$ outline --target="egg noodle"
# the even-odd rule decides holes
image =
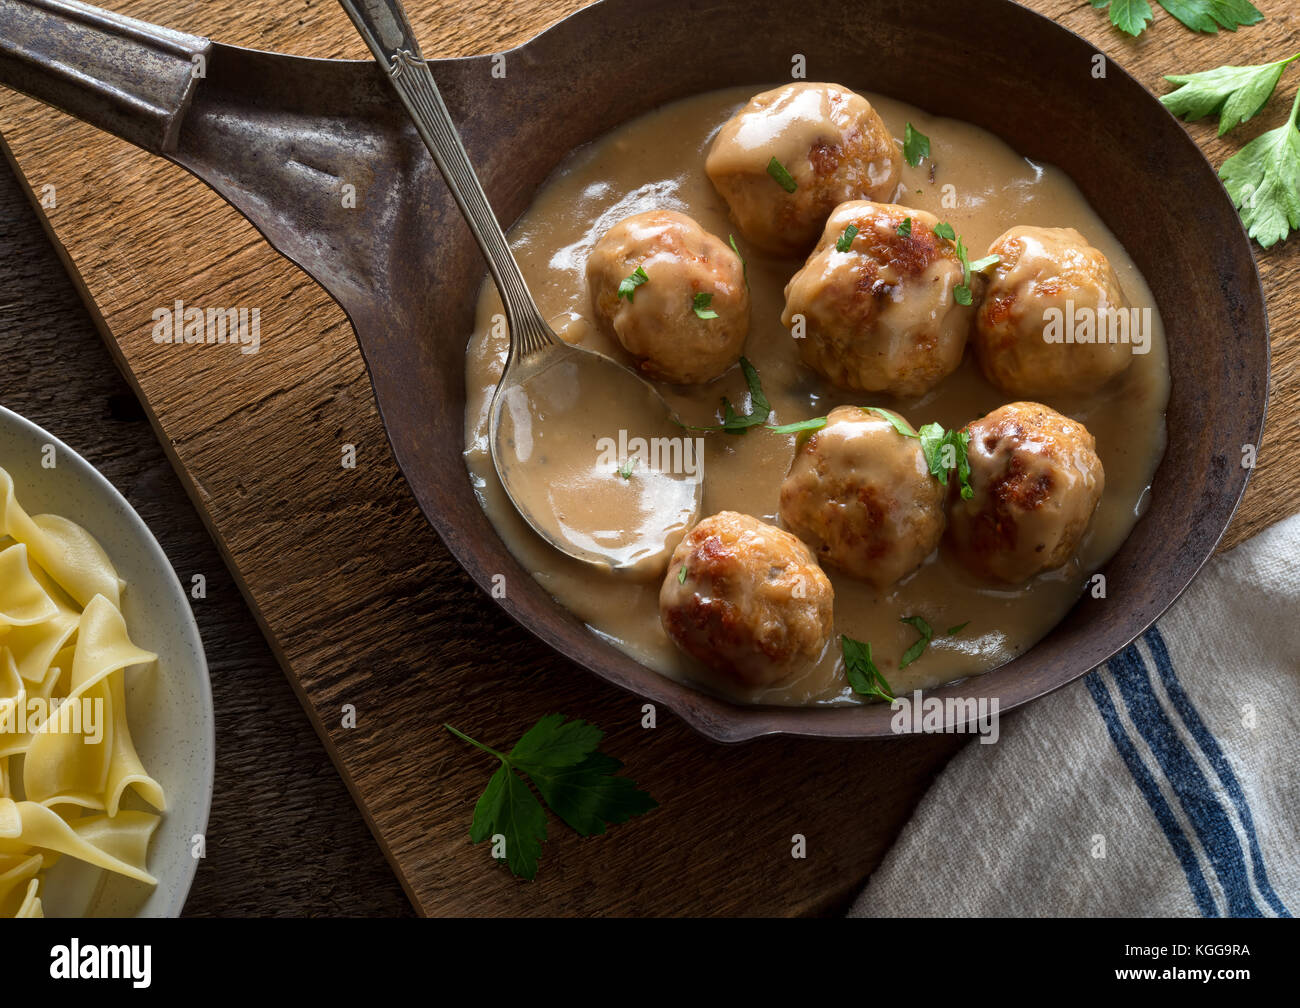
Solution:
[[[160,815],[122,807],[128,790],[159,813],[166,809],[162,788],[143,768],[128,729],[124,670],[157,660],[130,642],[119,604],[124,583],[99,543],[81,526],[55,515],[29,516],[17,502],[11,477],[0,467],[0,917],[43,917],[41,891],[46,871],[64,855],[153,886],[157,881],[146,870],[147,850]]]

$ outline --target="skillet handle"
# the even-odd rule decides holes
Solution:
[[[211,45],[208,40],[157,26],[73,0],[0,0],[0,82],[159,155],[175,150],[183,117],[198,81],[205,73]]]

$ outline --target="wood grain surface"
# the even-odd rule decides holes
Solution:
[[[661,710],[656,729],[642,729],[640,703],[551,656],[475,590],[422,520],[390,456],[351,329],[337,306],[309,279],[276,255],[241,217],[186,173],[26,99],[0,94],[0,130],[32,191],[54,185],[58,203],[45,216],[90,301],[110,348],[135,389],[307,712],[417,909],[426,914],[515,914],[818,913],[842,908],[877,863],[929,781],[962,742],[946,736],[856,744],[771,739],[731,749],[704,742]],[[662,804],[654,813],[593,840],[580,840],[553,824],[537,882],[521,885],[491,864],[486,849],[467,844],[472,805],[492,766],[483,755],[451,740],[440,726],[446,720],[491,744],[508,744],[541,714],[556,710],[595,721],[610,733],[605,746]],[[1035,0],[1030,5],[1077,31],[1159,93],[1161,74],[1277,59],[1300,49],[1294,4],[1259,0],[1269,20],[1231,35],[1193,36],[1165,14],[1136,42],[1114,32],[1099,13],[1075,0]],[[1300,434],[1300,385],[1296,378],[1300,240],[1259,255],[1272,320],[1273,380],[1269,422],[1257,471],[1225,544],[1237,542],[1300,508],[1300,490],[1283,447]],[[222,41],[303,55],[363,58],[365,50],[332,0],[305,0],[297,13],[231,0],[114,0],[117,10]],[[413,0],[408,4],[427,55],[460,55],[515,46],[580,4],[558,0],[461,4]],[[261,307],[263,350],[235,360],[229,347],[161,348],[149,339],[150,314],[178,298],[192,305]],[[1292,75],[1259,118],[1221,142],[1208,124],[1189,127],[1217,165],[1242,140],[1281,121],[1298,81]],[[338,796],[313,812],[325,818],[353,815]],[[1213,289],[1212,278],[1188,277],[1188,297]],[[807,836],[808,858],[790,858],[791,836]],[[340,467],[342,445],[357,445],[357,469]],[[286,764],[280,786],[292,792],[299,770]],[[357,727],[343,727],[343,706],[356,707]],[[238,846],[242,835],[212,837],[211,842]],[[217,801],[256,801],[238,791]]]

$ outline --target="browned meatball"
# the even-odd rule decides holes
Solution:
[[[747,515],[724,511],[700,521],[676,548],[660,593],[660,617],[666,633],[680,648],[735,685],[752,688],[778,684],[817,660],[832,632],[833,587],[805,545],[788,532]]]
[[[960,365],[974,313],[973,306],[957,304],[955,290],[963,281],[963,268],[952,243],[934,234],[939,221],[929,213],[900,206],[859,201],[842,204],[828,219],[820,242],[802,269],[787,283],[782,321],[796,338],[804,362],[841,388],[916,397],[932,388]],[[850,226],[859,229],[846,252],[836,247]]]
[[[947,541],[955,556],[970,570],[984,579],[1010,585],[1024,583],[1035,575],[1062,566],[1076,553],[1105,487],[1105,474],[1091,434],[1083,424],[1035,402],[1016,402],[1005,405],[967,426],[973,498],[961,499],[953,479]]]
[[[738,228],[753,243],[769,253],[788,256],[802,255],[813,245],[828,214],[842,202],[861,199],[891,201],[900,179],[901,159],[897,144],[870,103],[860,95],[834,84],[800,82],[783,86],[756,96],[723,126],[706,157],[706,172],[727,203]],[[773,158],[788,172],[796,187],[789,193],[768,169]]]
[[[1127,311],[1128,305],[1119,281],[1105,254],[1090,245],[1077,230],[1066,228],[1015,227],[1000,236],[988,251],[1001,257],[978,310],[973,341],[979,365],[988,380],[1007,395],[1020,397],[1088,394],[1128,368],[1132,358],[1132,343],[1119,341],[1125,334],[1115,329],[1116,342],[1109,342],[1115,311]]]
[[[707,232],[688,215],[668,210],[653,210],[631,216],[614,225],[596,244],[587,261],[587,278],[597,323],[612,333],[649,376],[686,385],[710,381],[735,364],[743,349],[749,325],[749,295],[741,259],[727,244]],[[645,280],[620,297],[619,287],[632,274]]]
[[[883,589],[912,573],[939,544],[944,528],[944,487],[930,474],[917,439],[901,435],[887,418],[857,406],[842,406],[830,412],[826,426],[806,438],[797,450],[780,495],[780,516],[787,527],[812,548],[818,559]]]

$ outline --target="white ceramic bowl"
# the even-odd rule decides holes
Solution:
[[[51,917],[102,916],[179,916],[197,868],[198,839],[205,836],[213,789],[215,746],[213,705],[204,651],[186,594],[161,547],[128,502],[91,465],[53,436],[11,411],[0,406],[0,465],[12,474],[18,500],[30,514],[55,513],[83,525],[102,544],[128,587],[123,595],[123,612],[132,641],[159,656],[155,667],[127,670],[128,717],[133,739],[145,767],[162,784],[168,807],[149,847],[148,869],[159,880],[156,888],[95,870],[64,856],[47,874],[43,892],[44,911]],[[53,446],[56,467],[43,468],[46,446]]]

